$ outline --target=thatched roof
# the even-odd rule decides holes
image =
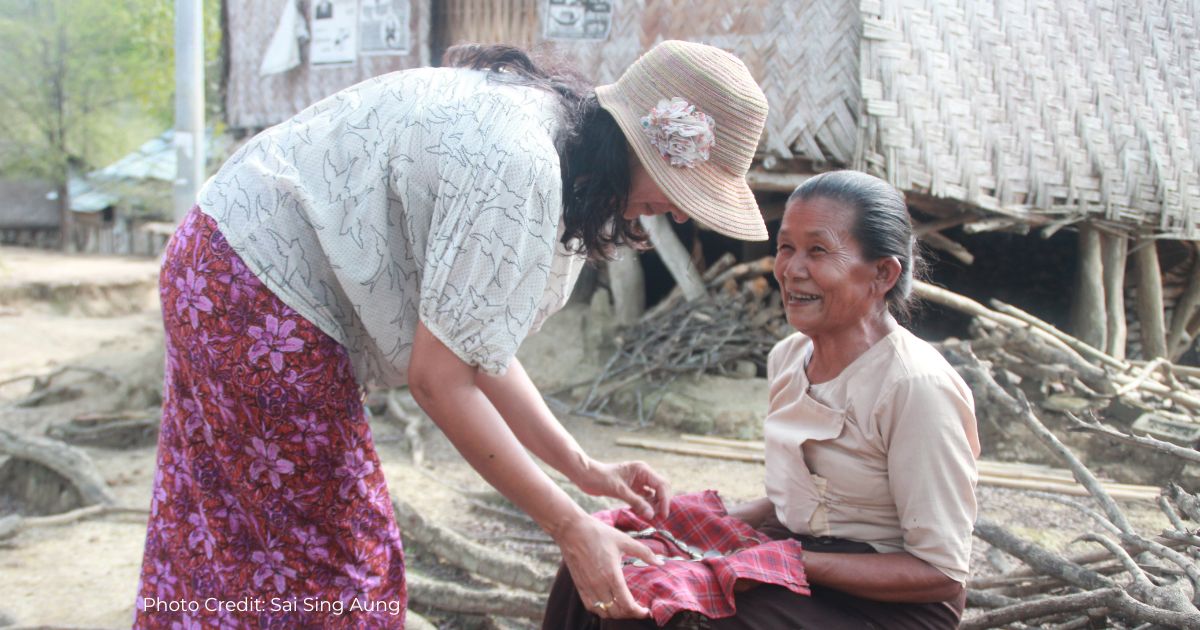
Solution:
[[[1200,22],[1200,3],[1184,0],[1055,0],[1036,2],[997,0],[961,3],[936,0],[863,1],[861,76],[866,132],[856,165],[884,175],[901,189],[926,192],[1008,214],[1081,214],[1151,229],[1163,236],[1200,239]]]
[[[1200,112],[1196,103],[1200,95],[1200,3],[1183,0],[1050,0],[1034,3],[1018,0],[981,0],[964,3],[945,0],[755,0],[715,3],[694,0],[618,10],[609,42],[563,43],[601,83],[613,80],[641,52],[663,39],[690,39],[729,49],[743,58],[766,92],[771,108],[763,145],[765,163],[783,172],[850,165],[883,176],[902,189],[1024,219],[1076,214],[1152,229],[1163,237],[1200,238]]]

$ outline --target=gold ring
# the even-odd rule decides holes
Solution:
[[[606,611],[611,603],[605,603],[601,601],[596,601],[593,605],[593,607],[601,611]]]

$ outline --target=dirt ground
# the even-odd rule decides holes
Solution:
[[[156,400],[156,378],[161,378],[161,329],[156,295],[157,263],[145,260],[74,256],[0,247],[0,427],[37,436],[81,413],[152,407]],[[145,528],[145,517],[137,514],[89,519],[66,525],[29,528],[0,543],[0,625],[113,628],[130,626]],[[412,465],[400,426],[378,417],[372,426],[390,488],[430,518],[486,542],[502,537],[451,488],[486,489],[486,485],[433,429],[427,435],[427,467],[423,470]],[[607,426],[586,418],[563,416],[563,423],[589,452],[601,459],[644,459],[669,478],[679,493],[715,488],[728,500],[747,499],[762,495],[762,465],[665,454],[617,446],[616,439],[632,432],[649,437],[673,437],[678,430],[630,425]],[[573,306],[551,319],[544,330],[525,344],[519,356],[534,379],[546,391],[587,376],[601,358],[604,348],[590,342],[588,306]],[[1047,545],[1061,549],[1080,533],[1094,528],[1078,511],[1013,490],[980,488],[981,513]],[[683,385],[675,401],[694,401],[696,410],[726,419],[713,430],[736,437],[755,432],[746,422],[760,417],[766,405],[763,379],[707,379]],[[153,445],[121,449],[85,447],[123,505],[148,509],[154,469]],[[74,400],[21,409],[13,404],[29,394],[30,380],[4,383],[20,375],[45,374],[63,366],[87,366],[118,375],[123,383]],[[1128,506],[1132,519],[1145,531],[1156,532],[1161,524],[1153,505]],[[994,573],[1004,560],[987,560],[984,543],[976,541],[974,572]],[[94,379],[85,372],[61,378]]]

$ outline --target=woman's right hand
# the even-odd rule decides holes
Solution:
[[[631,556],[652,565],[661,565],[650,548],[627,535],[586,514],[582,514],[560,526],[557,532],[550,532],[562,551],[564,561],[574,581],[582,601],[588,610],[604,618],[623,619],[649,617],[649,609],[637,603],[628,588],[621,569],[623,556]]]

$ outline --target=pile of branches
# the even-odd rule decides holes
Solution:
[[[640,425],[652,417],[671,383],[685,375],[744,373],[751,366],[756,374],[765,373],[767,355],[773,346],[790,331],[785,320],[779,295],[768,279],[773,270],[774,258],[769,256],[752,262],[736,264],[732,254],[726,254],[701,275],[708,292],[696,300],[686,301],[678,286],[663,300],[617,336],[617,349],[598,374],[588,381],[566,385],[550,395],[584,389],[581,400],[571,411],[582,416],[606,417],[611,404],[621,396],[632,396]]]
[[[1061,331],[1044,321],[1015,307],[996,300],[991,301],[991,308],[947,290],[917,282],[916,292],[923,299],[973,315],[971,347],[974,353],[989,366],[996,377],[1017,383],[1028,381],[1023,388],[1028,392],[1035,390],[1049,397],[1074,400],[1080,403],[1067,410],[1077,412],[1102,409],[1115,402],[1168,419],[1190,424],[1200,412],[1200,368],[1176,365],[1162,358],[1149,361],[1130,361],[1112,356]],[[978,396],[982,389],[972,382],[972,387]]]
[[[1017,535],[983,517],[977,520],[974,534],[989,544],[1023,561],[1026,567],[998,576],[970,581],[967,605],[991,610],[972,617],[960,627],[976,630],[1021,624],[1051,624],[1057,628],[1111,627],[1114,619],[1139,627],[1145,625],[1200,629],[1200,538],[1183,518],[1200,523],[1200,499],[1173,484],[1164,489],[1157,503],[1172,527],[1155,535],[1138,532],[1120,507],[1095,476],[1039,419],[1020,388],[1001,386],[971,352],[968,341],[946,349],[959,370],[986,389],[989,400],[1004,407],[1005,413],[1020,419],[1073,473],[1090,494],[1091,504],[1050,494],[1042,496],[1074,507],[1096,522],[1097,528],[1078,537],[1077,541],[1099,545],[1099,551],[1064,557]],[[1081,420],[1068,412],[1064,412],[1079,428],[1190,461],[1200,461],[1199,452],[1149,437],[1134,436],[1098,422]]]
[[[1076,542],[1095,545],[1097,549],[1067,557],[1020,537],[995,522],[980,517],[975,526],[975,536],[1023,562],[1025,566],[998,576],[973,579],[968,586],[968,606],[976,611],[959,627],[974,630],[1001,627],[1089,628],[1094,627],[1142,627],[1200,628],[1200,535],[1200,498],[1172,483],[1165,486],[1156,502],[1171,527],[1158,533],[1139,532],[1089,468],[1048,428],[1025,396],[1028,389],[1068,392],[1100,405],[1118,397],[1128,404],[1181,417],[1195,412],[1192,376],[1162,360],[1136,366],[1083,344],[1042,321],[1002,304],[995,310],[926,284],[917,288],[922,297],[976,315],[973,340],[945,342],[938,348],[970,385],[976,397],[1008,420],[1025,425],[1054,457],[1066,465],[1091,496],[1088,502],[1049,494],[1038,495],[1073,507],[1095,522],[1096,528],[1077,537]],[[1147,436],[1141,436],[1059,408],[1070,428],[1188,462],[1200,464],[1200,451]]]

